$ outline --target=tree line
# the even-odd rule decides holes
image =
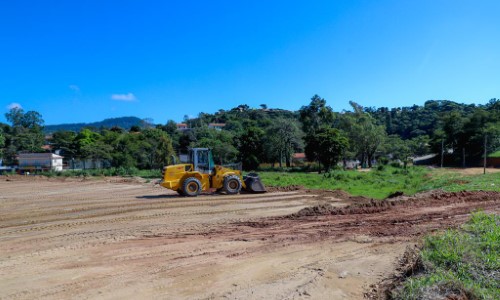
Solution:
[[[486,105],[462,104],[445,100],[430,100],[419,106],[388,108],[363,107],[357,103],[350,101],[351,109],[336,112],[319,95],[314,95],[308,103],[295,112],[279,109],[269,109],[264,103],[257,109],[243,104],[229,110],[220,110],[214,113],[201,113],[195,118],[184,117],[189,130],[179,131],[176,122],[171,120],[164,124],[154,125],[146,122],[143,127],[133,126],[129,131],[118,127],[106,128],[84,128],[77,132],[61,130],[55,132],[47,139],[43,134],[44,120],[38,112],[15,108],[6,113],[7,124],[0,123],[0,154],[5,164],[14,164],[18,152],[43,152],[42,146],[48,142],[53,150],[58,149],[65,159],[104,160],[112,167],[158,169],[172,162],[172,158],[186,152],[191,147],[208,147],[212,149],[216,163],[221,164],[242,162],[244,170],[256,170],[262,162],[281,167],[290,167],[294,153],[305,153],[308,161],[318,162],[323,170],[327,171],[341,162],[356,160],[362,165],[371,167],[374,161],[396,160],[406,163],[412,157],[437,152],[446,165],[459,165],[464,166],[477,164],[481,159],[485,150],[489,153],[500,148],[500,99],[491,99]],[[222,130],[208,128],[209,123],[225,123]]]

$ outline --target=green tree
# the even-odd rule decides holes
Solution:
[[[350,103],[353,108],[354,112],[347,112],[340,117],[340,122],[339,126],[347,133],[350,143],[350,152],[356,154],[356,155],[363,165],[368,165],[368,167],[372,167],[372,163],[375,153],[383,143],[387,134],[386,133],[384,125],[378,125],[375,119],[368,113],[364,112],[363,108],[356,103],[351,101]]]
[[[137,125],[132,125],[129,131],[130,132],[141,132],[141,127]]]
[[[67,158],[72,158],[76,156],[77,151],[75,143],[76,133],[72,131],[58,131],[53,133],[51,141],[53,148],[57,150],[61,150],[61,155]]]
[[[428,135],[420,135],[410,140],[410,147],[412,151],[412,155],[421,156],[428,154],[429,154],[429,150],[430,138]]]
[[[264,147],[263,146],[264,135],[264,131],[259,128],[255,127],[250,127],[239,137],[238,142],[239,159],[242,163],[243,169],[248,171],[251,170],[256,170],[262,160],[263,156]]]
[[[6,119],[12,124],[12,128],[10,144],[11,148],[11,155],[15,155],[16,152],[38,152],[42,151],[41,147],[44,143],[43,126],[44,122],[41,115],[37,112],[33,111],[29,111],[25,113],[23,109],[19,108],[14,108],[5,114]]]
[[[141,150],[139,146],[138,138],[138,134],[132,134],[127,132],[121,133],[106,131],[103,136],[103,141],[112,146],[113,150],[111,154],[112,158],[112,166],[117,167],[130,168],[135,167],[139,167],[138,157],[141,155]]]
[[[85,160],[111,159],[111,154],[113,147],[103,142],[102,137],[99,133],[91,131],[90,129],[82,129],[74,139],[74,149],[76,156],[84,161],[84,169],[85,167]]]
[[[319,128],[316,132],[307,134],[304,139],[306,144],[305,149],[305,154],[309,161],[319,161],[326,172],[328,171],[339,162],[348,146],[348,140],[338,129],[330,128]]]
[[[145,138],[145,145],[144,149],[148,154],[149,160],[148,162],[149,168],[155,169],[159,169],[168,164],[172,162],[172,158],[175,154],[172,145],[172,141],[167,133],[159,129],[146,129],[142,132]]]
[[[301,151],[303,147],[302,138],[303,133],[301,131],[296,121],[292,119],[277,119],[267,130],[267,138],[264,146],[267,157],[269,161],[274,162],[278,161],[280,168],[285,161],[287,167],[291,167],[291,161],[292,155],[296,152]]]
[[[225,130],[221,130],[211,129],[205,126],[194,129],[194,132],[193,132],[195,140],[189,145],[192,147],[199,147],[208,148],[212,149],[213,156],[216,163],[221,164],[235,161],[237,157],[238,152],[235,146],[235,139],[233,135],[229,132]]]
[[[464,127],[468,120],[457,110],[454,110],[444,115],[442,119],[443,121],[443,129],[446,135],[447,143],[454,153],[460,153],[464,152],[467,145],[468,140],[466,133],[465,127]]]
[[[168,120],[166,124],[164,125],[157,125],[156,128],[160,129],[167,133],[170,138],[172,145],[173,149],[179,149],[180,147],[180,138],[182,134],[177,128],[177,124],[176,122],[172,120]],[[189,142],[186,144],[189,145]]]
[[[22,119],[22,127],[34,130],[40,131],[42,130],[44,125],[44,121],[40,113],[39,113],[35,111],[29,111],[24,114],[24,115]]]
[[[299,119],[302,125],[304,132],[309,133],[314,132],[322,126],[331,126],[333,122],[334,116],[333,112],[331,107],[326,105],[326,100],[315,94],[311,99],[310,104],[306,106],[302,106],[299,111]]]
[[[161,129],[168,133],[169,136],[173,136],[174,135],[178,132],[177,128],[177,124],[176,122],[172,120],[168,120],[166,124],[161,127]]]
[[[12,127],[23,127],[24,110],[21,108],[16,107],[11,109],[10,110],[9,112],[5,114],[6,120],[11,123]]]

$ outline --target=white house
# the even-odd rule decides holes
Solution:
[[[20,153],[18,156],[19,168],[23,170],[46,170],[63,171],[63,157],[52,153]]]

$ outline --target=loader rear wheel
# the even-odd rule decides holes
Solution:
[[[201,192],[202,187],[201,183],[197,178],[193,177],[188,177],[190,178],[185,179],[182,186],[182,191],[184,195],[190,197],[194,197],[200,194]]]
[[[240,180],[238,176],[234,175],[228,175],[224,180],[223,186],[224,190],[227,194],[236,194],[240,192],[242,185]]]

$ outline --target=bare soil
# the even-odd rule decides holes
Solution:
[[[415,197],[397,196],[385,201],[376,201],[360,197],[351,197],[342,191],[308,191],[299,187],[264,194],[218,195],[203,195],[194,199],[178,197],[175,193],[138,178],[74,179],[51,179],[35,177],[0,177],[0,299],[52,299],[85,298],[114,299],[122,298],[207,299],[361,299],[371,286],[392,275],[407,246],[411,245],[423,234],[463,224],[472,210],[500,211],[500,194],[491,192],[427,193]]]
[[[483,168],[445,168],[441,171],[444,172],[458,174],[466,176],[476,175],[483,174],[484,170]],[[500,168],[486,168],[486,173],[496,173],[500,172]]]

